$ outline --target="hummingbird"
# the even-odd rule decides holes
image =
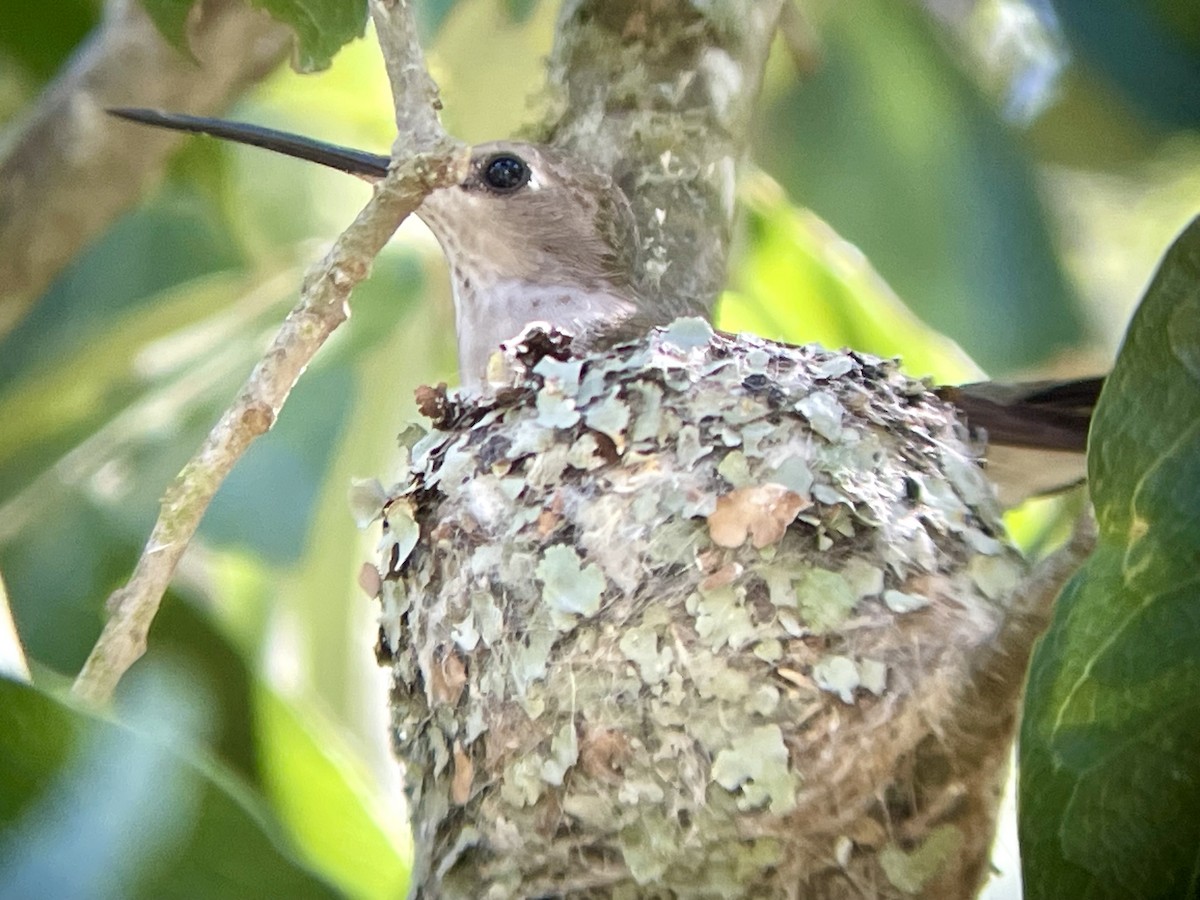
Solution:
[[[467,175],[460,184],[433,191],[415,212],[436,237],[448,261],[454,302],[460,375],[465,387],[484,385],[489,359],[502,341],[517,335],[530,323],[541,322],[572,335],[572,347],[584,351],[602,349],[697,311],[680,301],[662,297],[641,266],[637,223],[627,196],[611,176],[589,162],[547,145],[513,141],[494,141],[473,146]],[[938,388],[936,392],[958,408],[971,428],[987,432],[989,476],[997,482],[1001,504],[1012,506],[1029,496],[1056,491],[1083,481],[1088,427],[1104,378],[1005,384],[986,382]],[[133,122],[247,144],[342,171],[373,183],[386,176],[391,158],[246,123],[136,108],[113,108],[108,113]]]

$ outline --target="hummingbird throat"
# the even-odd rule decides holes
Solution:
[[[608,292],[583,290],[576,286],[546,284],[525,280],[503,279],[483,284],[453,266],[451,274],[456,320],[460,374],[464,386],[480,388],[485,379],[489,359],[502,342],[519,334],[531,323],[542,323],[573,335],[576,347],[585,348],[593,337],[630,317],[638,309],[631,301]]]

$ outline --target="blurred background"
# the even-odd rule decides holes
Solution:
[[[910,372],[946,381],[1099,373],[1110,365],[1130,313],[1163,250],[1200,208],[1200,15],[1186,0],[808,0],[791,8],[773,53],[741,193],[743,208],[719,325],[794,342],[812,341],[903,357]],[[408,853],[399,776],[386,742],[385,679],[373,661],[375,608],[356,583],[378,535],[355,530],[346,496],[352,477],[399,478],[395,436],[414,418],[413,387],[456,379],[449,291],[437,246],[415,221],[405,226],[352,299],[353,314],[299,383],[273,431],[253,447],[218,495],[151,634],[150,651],[121,687],[124,719],[152,724],[190,751],[173,814],[152,829],[175,870],[238,869],[213,896],[264,895],[254,878],[283,878],[265,863],[238,868],[224,844],[204,844],[195,811],[217,805],[298,872],[290,896],[395,897],[405,883]],[[364,205],[370,189],[349,177],[249,149],[194,138],[176,155],[164,182],[73,261],[29,313],[0,336],[0,571],[36,683],[50,690],[69,685],[100,630],[104,598],[127,577],[152,525],[162,491],[228,403],[296,297],[303,272]],[[444,0],[419,6],[449,130],[471,142],[512,135],[541,115],[543,61],[550,48],[557,4],[527,0]],[[392,140],[390,101],[379,52],[369,37],[349,43],[326,71],[301,76],[285,66],[244,96],[227,116],[386,153]],[[40,809],[33,784],[70,768],[67,739],[8,745],[0,759],[43,755],[17,790],[0,797],[0,822],[37,814],[46,847],[95,829],[94,817],[119,822],[135,808],[162,745],[146,743],[147,771],[127,762],[139,742],[77,723],[77,739],[121,786],[77,809],[68,799]],[[64,4],[0,4],[0,147],[100,15],[99,2],[72,0]],[[114,874],[116,895],[162,896],[162,860]],[[1052,502],[1013,520],[1016,535],[1036,548],[1056,514]],[[0,831],[0,874],[46,877],[15,862],[25,853]],[[99,876],[104,856],[73,853],[83,873]],[[60,714],[32,704],[26,712],[41,722]]]

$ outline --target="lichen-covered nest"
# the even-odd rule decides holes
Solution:
[[[504,382],[484,397],[427,389],[421,400],[435,427],[411,445],[411,476],[384,503],[378,590],[382,606],[379,656],[394,671],[393,724],[410,791],[420,893],[426,896],[969,896],[984,874],[1012,703],[981,711],[976,659],[996,632],[1024,567],[1004,540],[993,496],[953,411],[887,359],[717,334],[699,320],[685,320],[604,353],[572,359],[564,338],[534,330],[508,348]]]

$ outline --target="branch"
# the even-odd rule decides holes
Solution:
[[[683,0],[639,0],[618,4],[595,0],[569,0],[562,8],[548,77],[557,93],[558,116],[546,126],[551,142],[592,160],[615,175],[633,204],[643,242],[648,290],[657,294],[666,308],[681,314],[708,315],[723,284],[733,216],[736,170],[746,149],[751,117],[781,7],[780,0],[722,0],[701,4]]]
[[[119,214],[137,202],[140,192],[157,177],[181,138],[150,132],[135,140],[102,113],[105,107],[124,105],[183,108],[200,113],[218,112],[246,87],[274,69],[291,46],[291,32],[239,0],[206,0],[189,35],[194,60],[167,45],[138,3],[128,0],[111,0],[101,25],[43,94],[33,112],[0,160],[0,301],[0,337],[18,323],[65,265]]]
[[[148,632],[170,580],[217,489],[253,440],[270,429],[297,379],[332,332],[347,318],[350,291],[369,273],[372,261],[405,217],[414,211],[431,190],[461,181],[467,158],[436,120],[436,87],[424,72],[422,56],[406,6],[374,0],[372,11],[393,82],[398,125],[410,140],[401,142],[412,154],[393,161],[391,172],[378,186],[371,200],[323,260],[307,274],[300,299],[233,403],[167,491],[158,520],[129,582],[110,596],[107,606],[111,615],[73,687],[75,694],[98,704],[109,700],[121,676],[145,651]]]

